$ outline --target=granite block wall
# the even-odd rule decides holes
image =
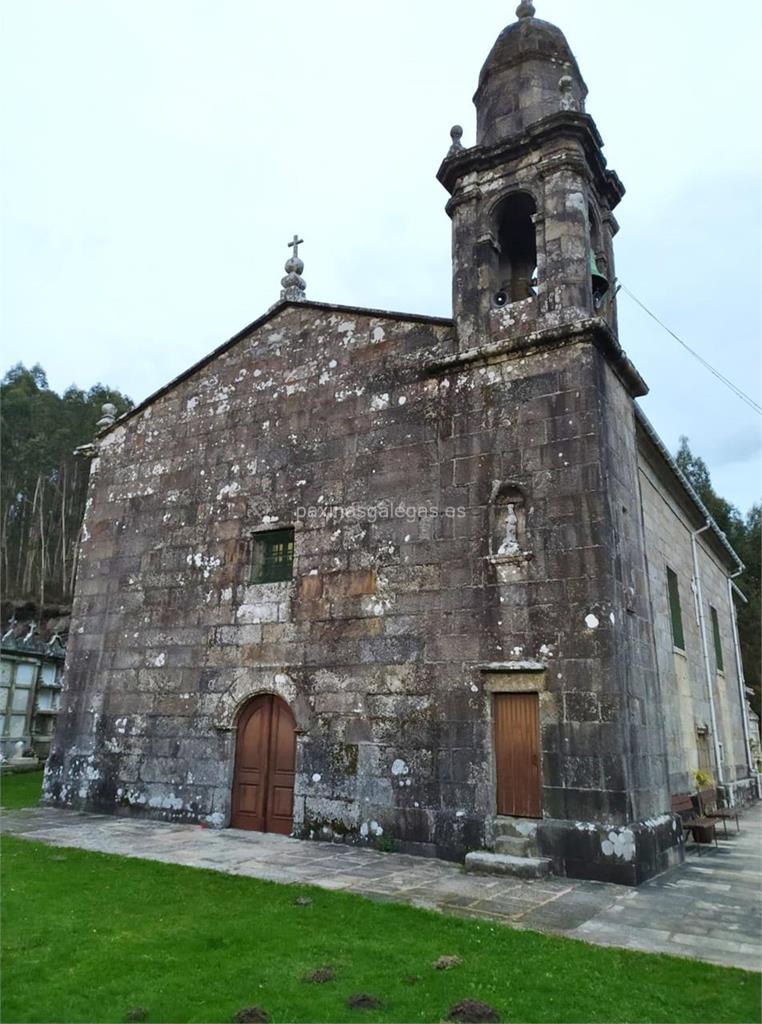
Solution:
[[[454,857],[483,844],[495,806],[490,693],[486,681],[498,666],[539,672],[547,695],[542,730],[544,816],[550,818],[603,820],[618,828],[638,815],[665,811],[662,780],[654,777],[662,756],[658,729],[651,735],[649,643],[637,515],[620,523],[616,509],[633,501],[633,478],[618,450],[635,453],[621,386],[592,340],[481,362],[459,361],[447,322],[407,320],[304,304],[288,305],[103,436],[93,463],[62,715],[46,775],[46,799],[63,805],[225,825],[229,820],[236,714],[255,692],[277,692],[292,705],[299,729],[294,824],[298,835],[392,838],[405,848]],[[248,575],[251,540],[259,530],[291,524],[296,531],[293,580],[251,585]],[[508,491],[520,510],[520,556],[506,559],[499,554]]]

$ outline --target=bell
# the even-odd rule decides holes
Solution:
[[[592,288],[594,304],[595,308],[598,308],[604,296],[609,291],[609,282],[607,278],[601,274],[598,268],[595,253],[590,249],[590,270],[592,282]]]

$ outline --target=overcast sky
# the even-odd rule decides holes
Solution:
[[[450,125],[463,124],[465,145],[474,143],[473,94],[481,66],[498,32],[513,18],[514,4],[480,0],[389,0],[371,5],[339,0],[278,4],[256,0],[3,0],[0,56],[3,98],[2,365],[42,363],[55,389],[104,382],[140,400],[265,311],[277,299],[289,237],[300,232],[309,298],[323,301],[450,316],[450,224],[435,173],[448,147]],[[628,188],[618,211],[617,268],[620,279],[692,346],[760,401],[760,53],[762,6],[758,1],[654,0],[536,0],[537,13],[564,29],[589,87],[588,107],[606,143],[605,154]],[[760,495],[760,420],[620,293],[620,341],[652,389],[642,406],[672,451],[683,432],[709,465],[716,488],[745,511]]]

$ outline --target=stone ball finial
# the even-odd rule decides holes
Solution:
[[[464,148],[461,141],[463,133],[463,128],[459,125],[455,124],[450,130],[451,144],[447,154],[447,158],[457,154],[462,151]]]
[[[573,79],[568,75],[564,75],[559,80],[558,84],[560,95],[560,110],[578,110],[579,106],[573,94]]]
[[[102,406],[102,415],[96,425],[98,433],[100,433],[112,426],[115,421],[117,412],[116,406],[111,403],[104,403]]]
[[[531,0],[521,0],[516,10],[517,19],[532,18],[535,14],[535,8]]]
[[[288,272],[281,280],[281,299],[287,301],[305,301],[306,284],[305,280],[298,274],[294,272]]]

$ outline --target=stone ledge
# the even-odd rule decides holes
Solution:
[[[521,551],[513,554],[498,553],[493,555],[486,556],[488,561],[496,565],[520,565],[525,563],[533,558],[533,553],[529,551]]]
[[[539,320],[537,328],[529,333],[478,346],[424,364],[421,371],[424,376],[437,376],[461,371],[465,368],[495,363],[524,357],[528,351],[540,351],[581,342],[593,344],[605,357],[625,387],[631,397],[635,398],[647,395],[649,389],[633,364],[627,356],[609,325],[599,317],[581,309],[574,311],[566,310],[567,318],[560,322],[550,322],[548,317]]]
[[[545,662],[531,659],[513,661],[481,663],[477,666],[481,671],[490,672],[543,672],[547,667]]]
[[[546,858],[528,857],[482,851],[475,851],[467,854],[465,858],[465,870],[470,873],[475,873],[499,875],[509,875],[522,878],[544,878],[551,874],[551,859]]]

